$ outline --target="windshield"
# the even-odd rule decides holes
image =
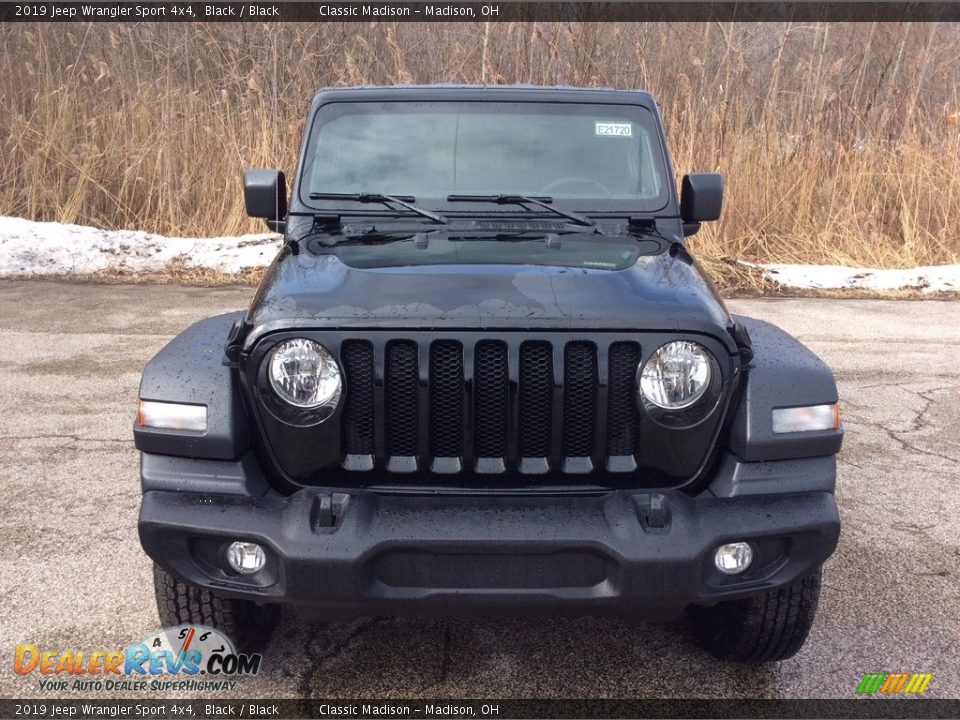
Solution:
[[[415,197],[420,206],[449,209],[448,196],[515,194],[548,198],[567,207],[601,211],[610,209],[657,210],[666,203],[664,163],[653,113],[640,106],[559,103],[442,102],[335,103],[324,105],[318,113],[310,137],[299,195],[309,207],[351,206],[350,199],[310,199],[309,195],[375,193]]]

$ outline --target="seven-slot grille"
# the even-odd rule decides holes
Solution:
[[[616,341],[599,347],[594,341],[572,340],[558,343],[541,339],[517,340],[482,339],[472,343],[450,338],[423,342],[396,338],[378,345],[366,340],[345,340],[340,347],[346,388],[342,417],[344,468],[358,470],[382,467],[391,472],[411,472],[500,474],[514,472],[529,475],[553,471],[580,475],[595,470],[626,473],[635,469],[639,424],[636,405],[636,369],[641,356],[638,342]]]

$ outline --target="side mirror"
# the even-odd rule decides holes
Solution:
[[[279,170],[249,169],[244,172],[244,193],[246,212],[248,216],[265,219],[268,227],[275,232],[284,232],[286,226],[287,204],[287,192],[284,172]]]
[[[712,173],[691,173],[684,176],[682,182],[680,206],[681,219],[683,223],[685,236],[693,235],[699,230],[701,222],[718,220],[721,214],[723,193],[723,179],[720,174]]]

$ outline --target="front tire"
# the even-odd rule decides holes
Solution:
[[[718,659],[746,663],[765,663],[788,659],[797,653],[804,644],[815,618],[821,587],[821,569],[788,587],[762,593],[748,598],[719,603],[714,606],[695,606],[690,608],[689,613],[701,643]]]
[[[207,626],[224,633],[233,643],[238,652],[259,652],[266,646],[279,619],[280,609],[279,605],[258,605],[254,602],[224,597],[212,591],[182,583],[154,562],[154,585],[160,619],[163,627],[193,624]]]

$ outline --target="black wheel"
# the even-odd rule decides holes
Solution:
[[[749,598],[720,603],[714,606],[692,606],[689,611],[701,643],[717,658],[736,662],[755,663],[775,662],[789,658],[796,654],[804,644],[815,618],[821,586],[821,570],[788,587],[763,593]]]
[[[204,625],[222,632],[232,641],[238,652],[257,652],[265,647],[279,619],[280,609],[278,605],[258,605],[253,602],[223,597],[214,592],[181,582],[154,563],[154,585],[160,619],[164,628],[188,624]]]

